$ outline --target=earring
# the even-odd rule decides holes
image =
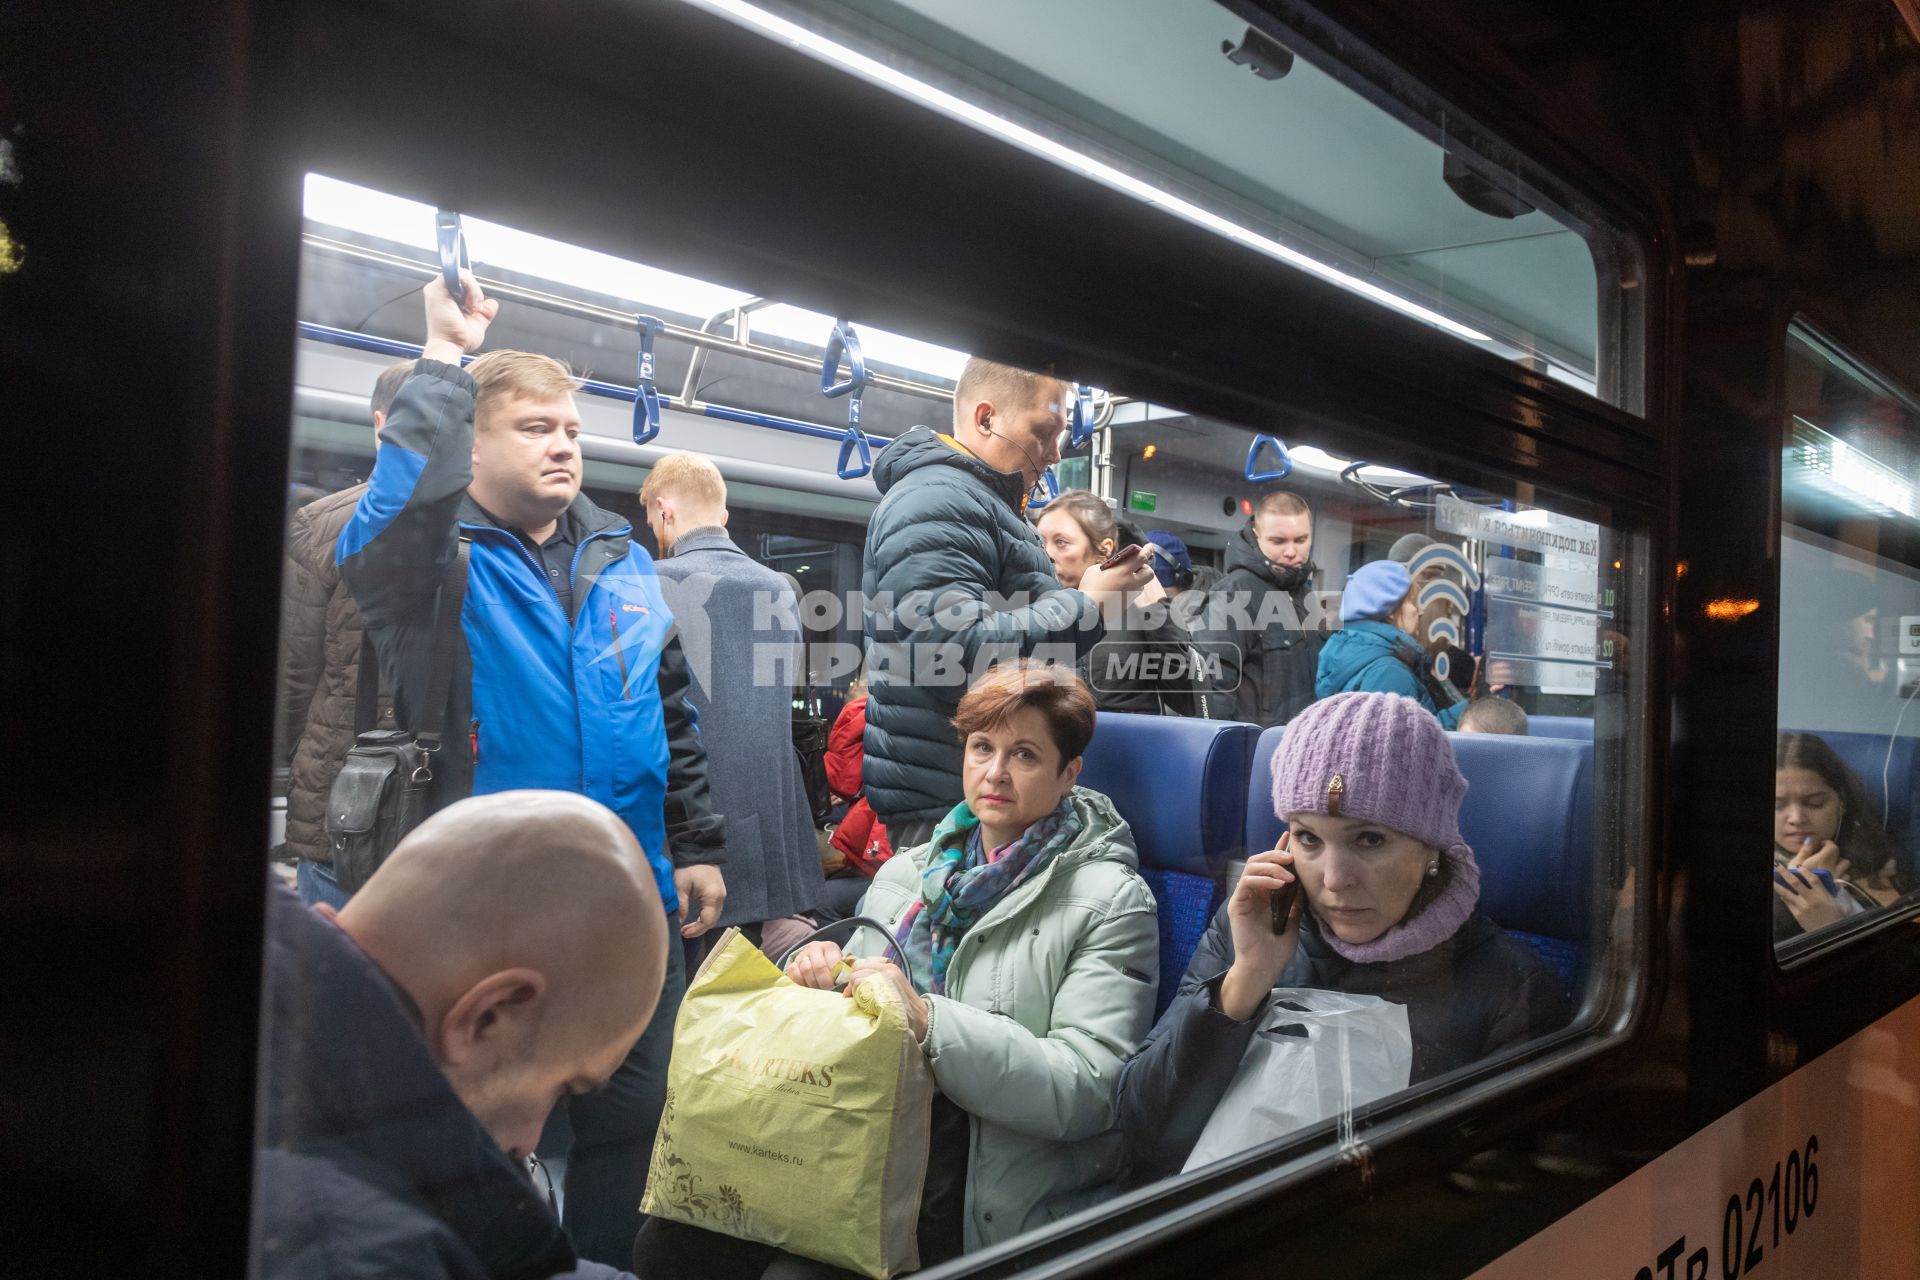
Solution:
[[[1426,870],[1426,876],[1429,878],[1437,877],[1439,873],[1439,861],[1437,857],[1431,862]]]

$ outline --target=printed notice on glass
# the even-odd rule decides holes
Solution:
[[[1611,666],[1613,641],[1603,633],[1614,612],[1613,589],[1601,586],[1598,525],[1540,509],[1514,513],[1478,506],[1442,494],[1434,515],[1440,530],[1491,544],[1481,569],[1487,604],[1483,648],[1498,682],[1537,687],[1545,694],[1593,695],[1599,668]],[[1511,550],[1536,552],[1542,563],[1514,559]]]

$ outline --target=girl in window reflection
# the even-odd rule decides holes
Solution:
[[[1133,1183],[1179,1173],[1227,1091],[1273,1000],[1274,988],[1311,988],[1377,997],[1405,1007],[1412,1046],[1409,1084],[1443,1074],[1564,1024],[1569,1009],[1559,978],[1537,954],[1502,930],[1478,909],[1480,871],[1457,826],[1466,784],[1440,723],[1418,702],[1392,693],[1346,693],[1315,703],[1290,723],[1274,761],[1273,806],[1290,825],[1278,848],[1254,856],[1190,962],[1176,998],[1119,1077],[1118,1108]],[[1273,930],[1272,897],[1297,879],[1303,891],[1282,933]]]
[[[1887,835],[1873,816],[1862,783],[1828,743],[1812,734],[1782,733],[1777,742],[1774,835],[1775,936],[1777,941],[1824,928],[1852,915],[1892,904],[1903,892]],[[1834,881],[1831,892],[1817,872],[1826,871]]]

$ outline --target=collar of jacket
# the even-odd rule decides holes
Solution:
[[[1424,664],[1430,660],[1426,650],[1420,646],[1415,637],[1390,623],[1373,619],[1354,619],[1344,623],[1341,630],[1367,639],[1383,647],[1405,649],[1411,657]]]
[[[1235,538],[1229,542],[1225,557],[1227,571],[1243,570],[1251,574],[1273,590],[1285,590],[1297,597],[1310,589],[1319,570],[1311,559],[1304,565],[1301,580],[1298,585],[1290,589],[1282,586],[1279,581],[1280,570],[1261,552],[1252,526],[1242,526]]]
[[[669,559],[691,551],[714,550],[745,554],[731,538],[722,526],[712,525],[697,527],[676,538],[667,554]]]
[[[410,1000],[345,932],[277,889],[271,907],[270,989],[275,1022],[264,1144],[350,1166],[363,1163],[379,1169],[381,1191],[409,1201],[442,1222],[478,1258],[494,1280],[544,1277],[572,1269],[576,1260],[568,1239],[530,1182],[463,1104],[430,1056]]]
[[[935,432],[931,427],[915,426],[888,445],[875,465],[876,484],[883,494],[911,472],[925,466],[938,465],[956,468],[975,478],[1018,514],[1024,514],[1028,490],[1021,472],[1002,472],[985,463],[950,434]]]
[[[626,518],[598,507],[583,493],[578,494],[566,510],[573,521],[582,543],[592,537],[610,534],[631,536],[631,525]],[[463,494],[457,517],[460,524],[497,528],[485,510],[468,494]]]
[[[1075,784],[1068,796],[1082,829],[1068,847],[1059,851],[1039,874],[995,903],[966,935],[970,937],[985,927],[1006,922],[1039,895],[1046,884],[1074,867],[1094,861],[1114,861],[1137,870],[1138,858],[1131,831],[1105,794]],[[943,846],[951,836],[969,831],[979,822],[964,800],[937,824],[929,849]]]

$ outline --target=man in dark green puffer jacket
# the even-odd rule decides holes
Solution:
[[[869,692],[863,777],[867,795],[898,853],[926,841],[934,825],[962,799],[960,749],[950,720],[967,687],[995,661],[1034,655],[1072,665],[1104,635],[1103,613],[1117,613],[1152,577],[1144,555],[1109,570],[1088,569],[1078,591],[1060,587],[1037,535],[1025,519],[1028,494],[1057,459],[1072,389],[1059,379],[970,358],[955,389],[952,435],[917,426],[887,445],[873,469],[883,499],[871,518],[863,559],[862,583]]]

